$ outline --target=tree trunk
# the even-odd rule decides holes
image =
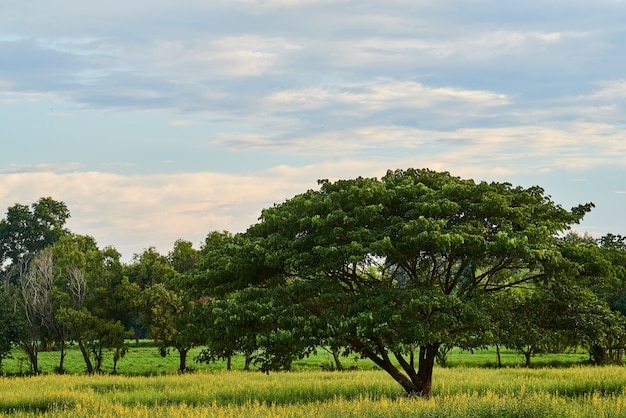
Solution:
[[[22,346],[27,355],[30,365],[31,370],[33,374],[38,375],[40,374],[40,371],[38,363],[38,343],[31,341],[23,341]]]
[[[499,344],[496,344],[497,360],[497,365],[498,367],[502,367],[501,356]]]
[[[338,371],[342,371],[344,369],[340,359],[339,352],[340,351],[336,348],[332,348],[332,353],[336,367],[336,368]]]
[[[252,353],[248,351],[246,351],[245,354],[245,358],[244,371],[249,371],[252,360]]]
[[[102,340],[100,340],[98,346],[97,352],[95,355],[96,359],[95,357],[96,363],[95,370],[99,375],[102,371],[103,353],[103,344]]]
[[[404,371],[404,373],[393,364],[383,344],[379,341],[377,351],[372,350],[369,346],[354,337],[350,342],[361,354],[370,359],[377,365],[390,375],[394,380],[400,384],[409,396],[417,396],[428,398],[431,396],[432,384],[432,374],[436,356],[440,343],[433,343],[424,345],[419,348],[418,370],[417,372],[399,352],[393,352],[396,358]]]
[[[60,356],[59,360],[58,373],[60,374],[64,374],[65,372],[64,366],[64,362],[67,352],[66,354],[65,345],[65,341],[66,340],[62,339],[59,341],[60,345]]]
[[[186,361],[188,350],[189,349],[178,348],[179,354],[179,360],[180,358],[179,367],[179,372],[181,373],[185,373],[187,369],[186,365]]]
[[[119,360],[120,356],[119,355],[119,348],[116,348],[116,352],[113,358],[113,367],[112,374],[117,374],[117,364]]]
[[[419,389],[417,394],[426,398],[430,398],[432,391],[432,376],[435,360],[439,347],[438,342],[433,344],[427,344],[420,347],[417,376],[419,380],[418,385]]]
[[[85,363],[86,365],[86,373],[90,375],[94,374],[93,366],[90,358],[89,353],[86,349],[82,340],[78,340],[78,344]]]
[[[532,349],[530,349],[528,350],[523,352],[523,353],[525,357],[525,366],[526,368],[530,368],[531,366],[531,359]]]

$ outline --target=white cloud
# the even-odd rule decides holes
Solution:
[[[617,101],[615,100],[623,101],[626,97],[626,80],[620,79],[616,80],[603,81],[598,83],[599,89],[591,94],[579,97],[578,100],[583,101],[591,100],[612,101]]]
[[[298,112],[306,110],[324,110],[330,113],[349,115],[365,119],[371,112],[392,112],[399,108],[404,113],[424,114],[422,112],[445,114],[449,119],[452,114],[460,118],[479,113],[485,108],[510,105],[511,101],[506,95],[487,91],[447,87],[430,87],[418,82],[391,80],[380,80],[364,84],[308,87],[304,88],[278,91],[270,95],[265,101],[264,111],[279,110],[289,112]]]
[[[259,76],[272,69],[279,54],[283,51],[298,48],[294,43],[283,38],[277,37],[267,37],[251,35],[221,37],[216,39],[178,41],[174,40],[161,40],[154,42],[147,50],[143,44],[128,48],[120,52],[126,62],[131,64],[134,69],[150,74],[156,72],[171,82],[179,84],[188,84],[217,77],[225,77],[230,78]]]
[[[370,125],[333,130],[321,127],[314,133],[305,133],[282,141],[273,136],[259,133],[232,133],[217,136],[216,142],[227,146],[234,150],[260,150],[312,155],[352,155],[368,151],[396,149],[399,153],[411,151],[420,155],[435,156],[456,161],[462,160],[491,165],[495,161],[516,161],[522,159],[521,165],[528,165],[532,168],[538,159],[550,161],[553,166],[584,167],[600,165],[604,163],[620,161],[626,157],[626,144],[623,140],[624,129],[607,124],[589,123],[555,123],[543,125],[525,125],[488,128],[462,128],[451,130],[424,129],[398,125]]]
[[[175,120],[170,123],[171,126],[183,127],[187,127],[192,126],[196,124],[196,122],[188,120]]]
[[[42,163],[31,165],[13,164],[9,164],[7,168],[0,169],[0,173],[22,173],[45,172],[50,172],[55,173],[62,172],[75,171],[80,169],[84,167],[84,163],[74,162],[69,163],[61,164]]]
[[[0,79],[0,91],[5,90],[10,90],[14,85],[15,84],[11,82],[6,80]]]
[[[268,7],[268,8],[285,7],[293,7],[306,5],[317,4],[331,3],[331,0],[236,0],[236,2],[246,7],[259,7],[263,8]]]
[[[306,175],[291,175],[287,177],[277,170],[253,175],[245,175],[213,173],[186,173],[169,175],[139,176],[124,176],[99,172],[89,172],[58,174],[47,172],[8,174],[0,175],[0,188],[3,192],[0,202],[0,207],[6,208],[16,203],[30,204],[43,196],[50,196],[67,204],[73,216],[68,225],[73,232],[94,236],[101,245],[114,245],[127,257],[149,246],[155,246],[162,252],[167,252],[176,239],[183,238],[199,244],[209,231],[226,229],[235,232],[242,231],[255,222],[262,209],[311,187],[313,182],[306,179]]]

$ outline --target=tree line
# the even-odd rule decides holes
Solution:
[[[626,273],[626,237],[610,234],[598,239],[570,232],[594,206],[590,202],[567,210],[552,201],[541,187],[525,188],[497,182],[477,182],[430,170],[412,169],[389,171],[384,177],[318,182],[320,186],[264,210],[258,222],[242,233],[210,231],[199,250],[186,240],[178,240],[166,256],[150,247],[125,264],[114,247],[99,248],[94,238],[76,234],[64,228],[70,212],[64,203],[45,197],[30,205],[15,204],[0,223],[0,255],[2,262],[3,287],[0,316],[0,361],[16,343],[26,352],[33,373],[41,373],[36,357],[42,349],[59,351],[58,372],[63,373],[67,343],[73,342],[80,348],[87,373],[100,373],[104,356],[113,356],[114,369],[127,350],[128,339],[153,338],[163,355],[172,350],[178,352],[180,373],[187,369],[187,353],[196,346],[204,347],[197,361],[228,360],[237,353],[245,354],[247,369],[254,362],[264,371],[289,370],[293,361],[323,348],[332,352],[340,370],[342,355],[357,355],[371,360],[411,394],[430,396],[434,362],[443,362],[450,348],[474,349],[489,346],[512,348],[525,355],[528,366],[534,353],[583,347],[589,350],[591,362],[621,362],[626,338]]]

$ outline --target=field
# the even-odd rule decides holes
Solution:
[[[117,369],[119,374],[134,376],[140,375],[144,376],[176,373],[178,366],[178,357],[176,351],[172,351],[168,356],[162,357],[150,341],[140,341],[139,347],[130,342],[130,349],[126,356],[119,361]],[[454,349],[448,354],[448,366],[453,367],[463,366],[474,367],[495,367],[497,363],[496,350],[478,350],[471,352]],[[532,364],[537,367],[552,366],[556,367],[580,364],[589,359],[589,355],[583,351],[577,353],[563,354],[537,354],[532,359]],[[293,369],[298,371],[327,369],[333,367],[333,358],[331,353],[320,349],[316,355],[294,362]],[[28,362],[24,353],[18,350],[14,350],[12,358],[4,360],[2,372],[10,376],[27,374],[29,370]],[[84,372],[85,367],[80,353],[77,347],[69,347],[65,363],[65,367],[70,374],[80,374]],[[187,365],[191,368],[200,371],[222,370],[226,368],[225,362],[219,361],[209,364],[200,364],[193,361],[194,357],[201,351],[197,348],[189,352]],[[40,367],[44,374],[52,373],[58,365],[58,352],[44,352],[39,353]],[[364,370],[371,370],[375,367],[372,362],[366,359],[357,359],[353,356],[342,358],[342,362],[345,368]],[[502,350],[502,364],[507,367],[513,367],[524,366],[524,356],[511,350]],[[244,359],[240,356],[233,358],[233,369],[243,369]],[[110,373],[113,367],[110,354],[105,360],[103,367],[103,371]]]
[[[33,377],[8,376],[0,379],[0,414],[18,417],[52,416],[57,417],[161,417],[392,417],[626,417],[626,368],[618,366],[595,367],[579,365],[567,367],[548,367],[544,364],[557,365],[584,359],[585,353],[558,357],[538,356],[533,359],[539,367],[528,369],[517,367],[494,368],[476,366],[496,361],[494,352],[488,351],[473,354],[458,352],[452,353],[449,360],[453,367],[435,369],[432,399],[407,399],[397,384],[383,372],[372,368],[370,364],[361,360],[345,359],[346,367],[356,363],[359,370],[340,372],[320,371],[320,367],[332,357],[322,355],[303,360],[295,372],[263,374],[258,372],[203,370],[184,375],[171,374],[168,368],[176,369],[176,356],[160,360],[168,361],[159,375],[143,376],[141,369],[123,376],[104,375],[96,376],[50,374]],[[154,348],[146,347],[133,350],[148,362],[157,360],[145,358]],[[517,361],[517,354],[506,352],[504,358],[506,362]],[[120,362],[120,372],[124,363],[130,369],[132,356]],[[15,366],[14,359],[7,362],[5,369]],[[215,363],[214,368],[223,366]]]

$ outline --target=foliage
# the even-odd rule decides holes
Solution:
[[[183,374],[187,369],[187,354],[194,347],[204,341],[200,326],[203,320],[197,316],[203,302],[191,299],[184,285],[184,274],[192,270],[198,259],[198,253],[189,241],[177,240],[168,257],[161,256],[152,248],[135,257],[133,263],[125,268],[130,277],[123,281],[122,287],[125,291],[122,297],[124,306],[138,315],[149,336],[157,342],[161,355],[165,356],[171,346],[178,351],[180,360],[179,371]]]
[[[25,326],[22,319],[18,315],[15,304],[11,303],[11,299],[4,292],[0,290],[0,371],[2,368],[3,360],[11,355],[11,350],[14,344],[20,341],[24,332]]]
[[[565,271],[574,275],[578,266],[561,255],[556,235],[579,221],[592,205],[581,205],[568,211],[551,201],[540,187],[523,188],[504,183],[479,183],[428,170],[389,171],[381,180],[361,178],[334,182],[320,181],[320,191],[311,190],[263,211],[260,222],[235,238],[220,268],[207,272],[201,280],[207,292],[213,291],[245,304],[267,299],[273,318],[289,312],[291,321],[271,321],[263,331],[262,343],[266,352],[281,355],[280,347],[291,341],[296,352],[332,338],[374,362],[393,377],[408,393],[430,395],[433,362],[441,344],[465,344],[486,330],[486,317],[476,302],[482,295],[529,283],[540,285],[556,279]],[[419,345],[418,365],[404,357],[408,347]],[[268,356],[267,362],[275,361],[275,356]],[[393,365],[392,356],[401,366]]]
[[[0,221],[0,265],[4,271],[6,287],[10,278],[15,276],[24,269],[32,257],[38,252],[54,243],[67,232],[64,228],[66,220],[71,216],[66,204],[48,197],[43,197],[30,206],[17,204],[7,209],[6,218]]]
[[[138,284],[141,288],[160,283],[168,283],[172,281],[176,275],[176,271],[172,266],[167,257],[158,253],[154,247],[150,247],[140,254],[135,254],[131,263],[125,267],[124,274],[129,278],[130,282]]]

